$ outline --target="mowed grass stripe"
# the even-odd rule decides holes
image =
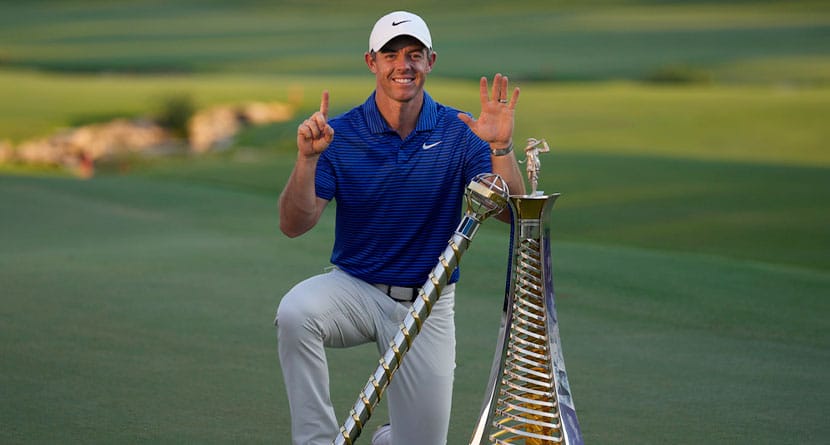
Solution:
[[[627,156],[569,153],[553,153],[544,163],[542,183],[547,192],[557,191],[563,194],[557,203],[559,212],[552,222],[564,239],[702,253],[824,270],[828,270],[830,258],[825,248],[830,242],[830,230],[826,223],[830,218],[830,211],[823,203],[830,198],[830,179],[825,168],[818,168],[742,163],[698,161],[644,156]]]
[[[541,155],[543,167],[539,188],[549,193],[562,192],[553,221],[558,239],[602,244],[645,247],[661,250],[692,252],[822,270],[830,269],[830,259],[825,248],[830,242],[830,210],[823,203],[830,199],[830,179],[826,168],[744,163],[702,161],[648,156],[631,156],[559,151],[554,148],[554,152]],[[241,150],[237,155],[223,156],[194,163],[187,161],[167,162],[141,171],[142,175],[159,179],[203,183],[274,195],[282,188],[293,164],[294,154],[288,150],[283,154],[271,154],[257,150]]]

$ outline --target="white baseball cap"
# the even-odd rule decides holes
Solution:
[[[422,18],[412,13],[405,11],[397,11],[388,14],[380,18],[376,23],[370,35],[369,42],[369,51],[379,52],[382,47],[394,38],[403,35],[413,36],[428,48],[432,49],[432,42],[430,32],[426,24]]]

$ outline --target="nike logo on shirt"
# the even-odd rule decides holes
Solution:
[[[427,150],[432,148],[440,144],[443,141],[440,141],[430,144],[423,143],[422,148],[425,150]]]

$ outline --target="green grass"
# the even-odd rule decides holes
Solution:
[[[830,178],[825,167],[814,167],[705,161],[654,157],[575,153],[564,151],[542,159],[543,168],[540,188],[548,192],[561,192],[563,196],[558,203],[557,235],[558,239],[613,245],[625,245],[759,261],[822,270],[830,269],[826,246],[830,244],[830,211],[824,203],[830,198]],[[191,181],[260,193],[276,193],[281,190],[294,157],[293,153],[275,154],[257,150],[241,150],[235,153],[197,162],[172,160],[162,165],[138,166],[136,172],[158,179]]]
[[[406,4],[429,20],[440,56],[427,88],[439,101],[476,112],[478,76],[504,70],[521,89],[516,138],[545,137],[554,149],[542,157],[541,189],[562,193],[553,214],[553,261],[565,362],[587,444],[822,443],[829,437],[828,410],[830,247],[830,135],[824,122],[830,110],[827,2],[565,1],[466,2],[420,0]],[[366,98],[374,84],[362,61],[367,31],[379,11],[373,2],[273,1],[70,1],[0,2],[0,140],[18,141],[47,135],[65,126],[112,117],[153,114],[164,99],[187,94],[199,106],[231,102],[301,98],[294,121],[246,130],[230,151],[196,158],[133,159],[101,166],[97,178],[80,182],[56,171],[4,165],[0,172],[0,443],[288,443],[288,411],[277,360],[273,315],[281,296],[296,282],[326,267],[332,241],[333,210],[308,235],[290,240],[277,232],[277,197],[293,164],[296,123],[318,106],[321,89],[331,90],[333,115]],[[508,249],[506,225],[485,223],[462,263],[463,279],[457,295],[458,363],[449,445],[466,443],[479,411],[496,341]],[[342,420],[377,362],[375,347],[330,351],[333,401]],[[638,82],[669,71],[676,82]],[[386,421],[383,403],[368,428]]]
[[[271,322],[278,299],[294,282],[325,267],[332,227],[331,212],[309,236],[290,241],[276,233],[275,187],[239,188],[192,178],[171,180],[113,177],[85,181],[0,176],[3,241],[0,256],[2,356],[0,376],[6,402],[0,412],[2,442],[17,443],[182,443],[272,443],[287,434],[288,426]],[[554,265],[565,354],[580,419],[589,443],[779,443],[781,435],[816,444],[829,433],[822,419],[826,406],[828,353],[827,296],[830,280],[827,272],[772,263],[578,241],[562,241],[571,212],[564,205],[554,213]],[[464,443],[477,416],[495,341],[501,291],[506,258],[506,226],[488,222],[464,259],[464,284],[458,293],[459,365],[450,443]],[[373,347],[332,353],[333,395],[340,416],[344,416],[377,359]],[[274,177],[283,177],[288,161],[275,167]]]
[[[439,55],[445,62],[444,75],[464,78],[507,68],[514,77],[550,80],[643,79],[666,66],[687,65],[710,71],[737,60],[747,62],[787,56],[812,57],[826,63],[830,10],[824,2],[807,1],[789,2],[746,1],[723,4],[716,2],[657,2],[643,1],[553,2],[537,0],[506,3],[492,1],[478,2],[472,11],[464,1],[409,1],[406,7],[421,13],[431,25]],[[68,71],[182,72],[211,71],[260,72],[284,74],[357,74],[365,72],[361,57],[365,50],[367,33],[375,17],[386,10],[368,2],[352,2],[315,8],[313,2],[245,2],[187,1],[172,2],[123,0],[111,2],[0,2],[0,63],[13,67]]]

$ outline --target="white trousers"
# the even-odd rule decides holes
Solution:
[[[337,269],[310,278],[294,286],[280,302],[276,318],[279,357],[291,415],[292,444],[297,445],[330,445],[339,431],[339,425],[330,397],[328,365],[325,352],[326,347],[343,348],[372,342],[376,343],[379,354],[384,353],[408,313],[409,303],[397,303],[374,286]],[[397,445],[445,445],[448,432],[455,360],[454,285],[448,285],[444,290],[391,382],[385,395],[392,427],[392,444]],[[375,369],[373,363],[366,363],[367,374]],[[363,431],[362,436],[371,437],[371,431]],[[361,388],[354,388],[356,398]]]

